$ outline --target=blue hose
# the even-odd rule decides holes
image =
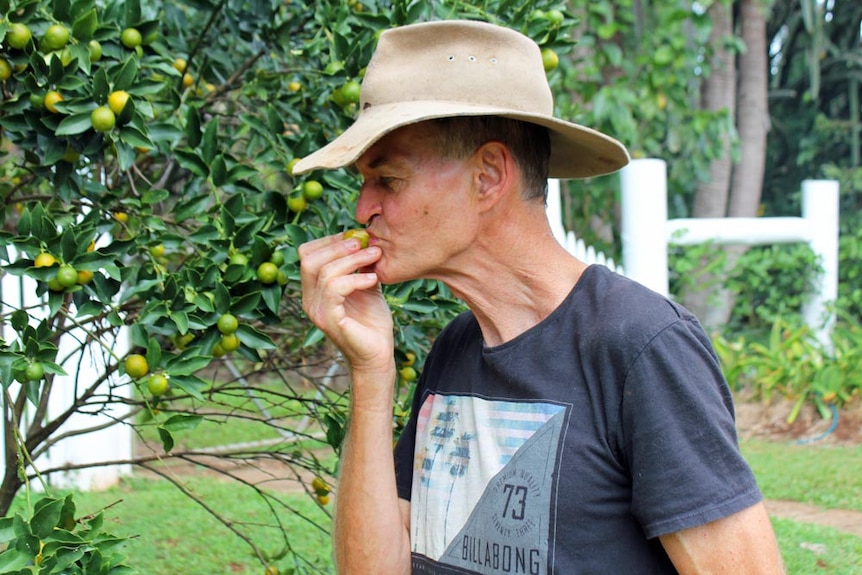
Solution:
[[[802,439],[797,440],[796,443],[801,444],[810,443],[822,440],[829,435],[834,432],[838,424],[839,415],[838,410],[835,404],[831,403],[829,406],[832,414],[832,421],[830,427],[826,431],[819,435],[812,438]]]

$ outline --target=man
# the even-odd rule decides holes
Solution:
[[[369,247],[340,234],[315,240],[300,247],[304,310],[344,354],[352,374],[351,414],[339,479],[334,538],[336,565],[343,574],[586,573],[781,573],[776,541],[753,476],[738,452],[730,394],[708,339],[693,316],[668,300],[600,266],[587,266],[567,253],[553,237],[544,209],[547,177],[587,177],[611,172],[627,164],[628,154],[619,142],[587,128],[555,118],[538,46],[521,34],[485,23],[450,21],[412,25],[384,32],[367,70],[357,122],[334,141],[298,163],[296,171],[354,165],[364,179],[355,214],[371,235]],[[418,278],[440,279],[470,307],[439,336],[424,366],[410,421],[392,454],[392,407],[396,376],[392,318],[378,286]]]

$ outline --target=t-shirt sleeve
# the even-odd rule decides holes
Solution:
[[[738,448],[732,397],[708,338],[696,320],[683,318],[673,323],[654,337],[634,361],[625,379],[619,424],[623,452],[630,469],[632,484],[632,511],[643,527],[647,537],[651,538],[711,522],[747,508],[762,499],[753,474]]]

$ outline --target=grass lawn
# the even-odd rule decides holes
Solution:
[[[105,512],[105,527],[115,535],[134,536],[125,546],[128,564],[137,568],[142,575],[177,575],[264,574],[265,569],[250,547],[202,508],[190,500],[166,480],[134,478],[123,482],[120,486],[100,493],[75,493],[75,501],[79,513],[89,513],[120,501]],[[210,478],[187,480],[187,486],[223,513],[249,530],[255,541],[272,558],[288,546],[302,559],[298,561],[289,557],[271,560],[281,575],[296,573],[332,573],[330,536],[319,527],[329,527],[329,518],[307,494],[299,493],[281,496],[298,514],[286,509],[278,515],[284,530],[276,528],[262,500],[246,490],[229,483]]]
[[[741,443],[742,450],[752,467],[766,498],[796,501],[828,508],[837,508],[862,511],[862,446],[855,447],[748,440]],[[787,570],[789,575],[829,574],[842,575],[862,575],[862,538],[840,532],[831,528],[784,519],[773,518],[773,522]]]
[[[188,500],[166,481],[135,478],[107,492],[75,494],[79,512],[91,512],[121,499],[121,503],[106,511],[107,522],[115,533],[138,536],[126,545],[130,563],[147,575],[263,573],[263,568],[248,546],[198,506]],[[742,449],[754,469],[767,499],[787,499],[829,507],[862,510],[862,448],[768,442],[749,440],[742,443]],[[773,520],[789,575],[823,574],[862,575],[862,539],[830,528],[778,518]],[[312,521],[303,519],[286,510],[281,515],[288,545],[309,562],[300,564],[284,559],[274,561],[282,575],[294,568],[296,573],[332,572],[329,536],[311,522],[327,526],[330,520],[306,494],[287,496],[288,502]],[[259,500],[237,487],[215,479],[192,479],[189,486],[237,520],[251,524],[267,522],[265,511]],[[276,554],[285,544],[274,530],[261,526],[252,530],[260,538],[267,553]]]

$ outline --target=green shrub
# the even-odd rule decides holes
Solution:
[[[742,335],[731,341],[722,335],[714,335],[713,342],[725,375],[734,391],[746,391],[756,399],[768,401],[775,395],[796,401],[787,422],[794,422],[805,402],[811,402],[825,420],[831,418],[831,405],[840,407],[859,394],[862,384],[862,377],[857,368],[862,358],[862,326],[855,322],[842,322],[833,331],[831,346],[824,346],[812,333],[809,327],[778,319],[774,323],[766,341],[748,341]]]

